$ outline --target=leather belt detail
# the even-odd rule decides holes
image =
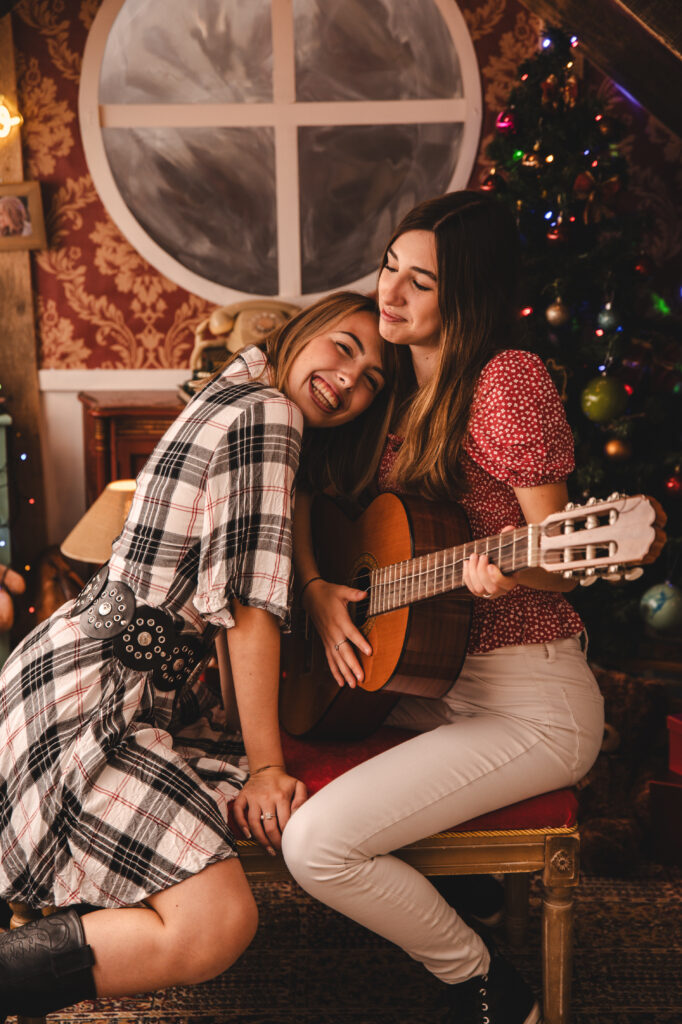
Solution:
[[[171,616],[162,609],[149,606],[141,606],[136,608],[133,616],[127,627],[114,639],[114,653],[125,666],[140,671],[145,671],[160,668],[168,659],[177,642],[175,630]]]
[[[107,581],[108,575],[108,563],[101,567],[83,588],[76,599],[69,613],[69,617],[74,618],[81,613],[93,603],[99,595]]]
[[[80,615],[79,624],[84,634],[95,639],[113,639],[113,655],[128,668],[142,672],[153,671],[152,684],[162,691],[171,691],[181,687],[204,657],[215,634],[210,628],[203,637],[177,634],[175,623],[170,614],[162,608],[143,605],[137,607],[135,593],[126,583],[108,579],[108,565],[104,565],[84,587],[71,609],[70,616]]]
[[[129,626],[131,618],[135,612],[135,595],[128,585],[120,581],[106,581],[99,593],[86,609],[81,613],[80,624],[83,631],[87,636],[94,638],[112,638],[118,636]]]
[[[156,687],[163,691],[170,691],[180,687],[189,677],[204,656],[205,645],[200,639],[193,637],[181,637],[170,652],[167,660],[154,671],[153,682]]]

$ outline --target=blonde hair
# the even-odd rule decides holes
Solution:
[[[311,491],[330,489],[347,497],[356,497],[372,482],[381,457],[384,440],[393,414],[396,361],[394,347],[382,341],[382,357],[385,380],[384,386],[365,412],[355,419],[334,429],[305,428],[297,484]],[[293,363],[299,354],[311,340],[344,318],[355,313],[366,312],[378,319],[378,308],[374,299],[354,292],[343,291],[332,293],[306,308],[269,334],[259,346],[265,353],[272,372],[274,386],[284,392]],[[229,358],[214,377],[218,375],[237,357],[238,353]]]
[[[403,219],[387,246],[381,267],[385,265],[387,252],[399,236],[411,230],[429,230],[435,235],[437,262],[437,286],[441,329],[438,367],[432,379],[418,390],[409,350],[401,347],[398,353],[398,397],[397,420],[403,424],[404,439],[391,472],[391,483],[403,490],[418,493],[430,499],[454,499],[462,493],[461,457],[477,381],[484,366],[499,349],[513,346],[516,329],[516,293],[518,266],[518,234],[510,211],[494,196],[464,189],[422,202]]]

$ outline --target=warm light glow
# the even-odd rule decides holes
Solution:
[[[545,159],[546,163],[550,163],[554,161],[554,157],[552,154],[548,154]]]
[[[7,107],[4,103],[4,96],[0,96],[0,138],[6,138],[10,133],[12,127],[19,126],[23,123],[23,119],[20,114],[12,115]]]
[[[526,317],[532,314],[534,308],[530,307],[524,307],[521,311],[521,316]]]

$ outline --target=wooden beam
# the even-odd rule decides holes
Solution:
[[[5,411],[13,418],[9,438],[8,469],[10,488],[12,564],[27,577],[30,592],[32,580],[37,577],[37,561],[46,544],[46,517],[40,436],[41,415],[30,257],[29,251],[0,252],[0,383],[5,401]],[[16,72],[10,14],[0,19],[0,95],[4,95],[11,111],[17,108]],[[0,140],[0,182],[8,184],[23,181],[20,129],[14,128],[7,139]],[[15,639],[20,638],[34,624],[27,610],[29,601],[18,602],[15,632]],[[26,453],[26,461],[20,461],[19,454]],[[32,569],[25,573],[24,565],[30,565]]]
[[[680,15],[680,0],[593,0],[587,4],[584,0],[521,0],[525,7],[545,21],[579,37],[581,48],[586,57],[632,97],[676,134],[682,136],[682,19]]]

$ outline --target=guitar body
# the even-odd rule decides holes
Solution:
[[[283,644],[283,668],[279,714],[284,728],[293,735],[312,735],[339,738],[359,738],[375,730],[402,694],[436,698],[448,691],[459,673],[467,648],[472,604],[466,591],[454,591],[369,617],[366,601],[350,607],[356,623],[374,649],[370,657],[356,651],[366,676],[357,688],[339,687],[329,670],[324,649],[314,627],[297,629]],[[467,519],[459,506],[385,493],[376,498],[359,518],[351,521],[328,497],[315,500],[313,522],[320,572],[325,580],[368,589],[370,571],[464,542],[470,537]]]

